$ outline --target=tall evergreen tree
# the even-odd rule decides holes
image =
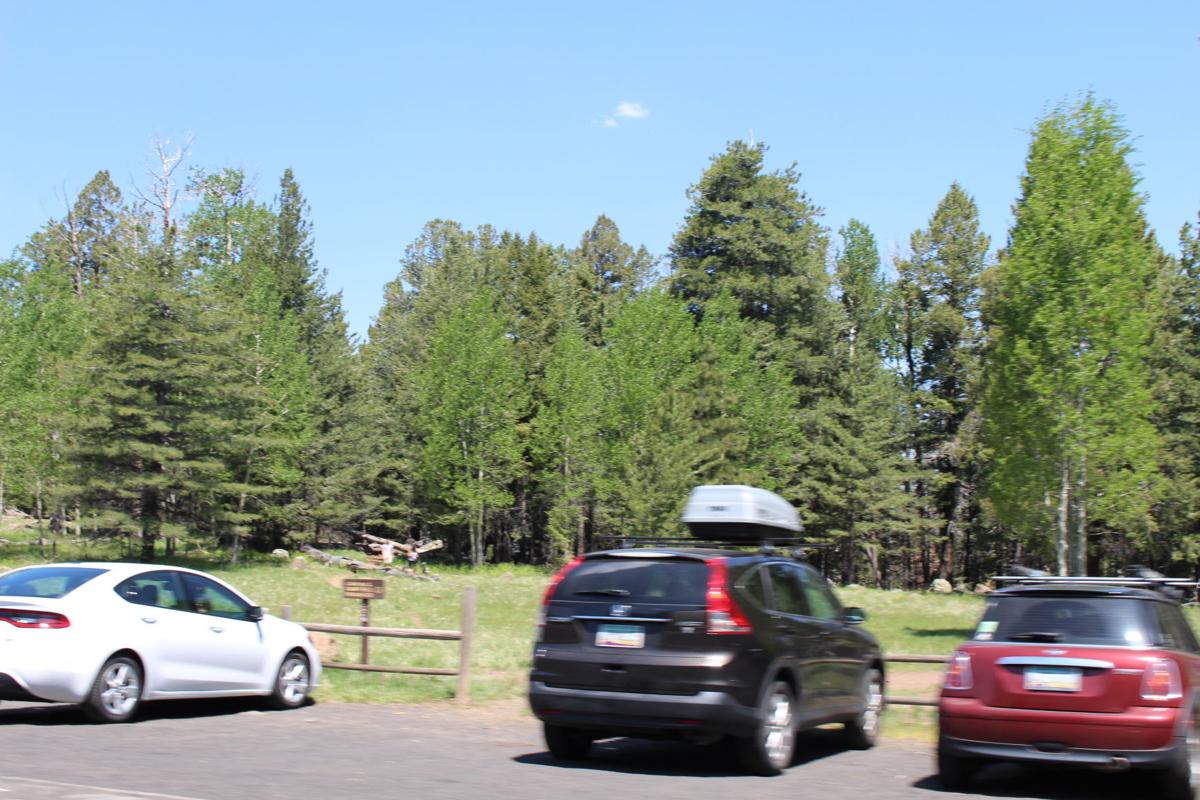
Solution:
[[[616,222],[602,214],[583,235],[579,246],[570,253],[571,272],[570,279],[576,307],[588,340],[597,345],[604,343],[604,331],[622,304],[647,281],[654,265],[653,258],[644,247],[634,248],[622,240]]]
[[[1135,174],[1128,162],[1130,140],[1111,107],[1089,97],[1074,106],[1058,108],[1037,123],[1006,248],[984,304],[990,340],[984,401],[987,440],[992,464],[988,493],[1002,522],[1034,544],[1051,544],[1058,573],[1088,574],[1088,534],[1107,531],[1119,539],[1148,532],[1159,443],[1150,418],[1153,411],[1147,355],[1156,315],[1152,290],[1157,268],[1155,248],[1147,228]],[[1040,537],[1053,529],[1049,543]]]
[[[981,230],[975,201],[955,182],[940,201],[926,229],[916,231],[911,238],[911,256],[897,263],[904,329],[901,348],[915,424],[909,447],[929,473],[914,485],[932,523],[936,525],[940,545],[939,574],[949,580],[964,572],[967,535],[978,477],[975,434],[978,424],[967,420],[976,411],[979,351],[982,336],[979,309],[980,280],[985,267],[990,240]]]
[[[1156,408],[1154,421],[1163,441],[1162,473],[1165,484],[1153,513],[1159,532],[1149,543],[1151,563],[1161,564],[1174,560],[1195,563],[1200,556],[1200,464],[1200,238],[1190,224],[1185,224],[1180,233],[1178,258],[1163,256],[1159,292],[1163,308],[1162,322],[1156,334],[1153,350]]]

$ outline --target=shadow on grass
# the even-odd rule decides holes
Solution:
[[[906,627],[905,632],[910,635],[920,638],[937,637],[952,637],[964,640],[969,639],[974,635],[974,628],[956,628],[922,629]]]
[[[995,763],[983,767],[961,794],[944,789],[937,775],[930,775],[910,784],[915,788],[957,797],[969,795],[989,797],[1034,798],[1038,800],[1122,800],[1155,796],[1157,788],[1150,773],[1134,771],[1115,774],[1057,765],[1027,765],[1012,763]]]
[[[595,742],[586,760],[560,761],[547,752],[531,753],[515,757],[516,763],[532,766],[645,775],[705,777],[748,777],[738,762],[735,748],[725,741],[702,745],[675,740],[652,740],[628,738],[615,738]],[[840,730],[814,730],[800,734],[797,738],[793,768],[847,751]]]

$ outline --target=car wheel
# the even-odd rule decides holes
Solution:
[[[101,669],[94,682],[90,693],[82,707],[87,717],[94,722],[103,723],[128,721],[139,707],[142,688],[142,669],[136,660],[125,656],[116,656],[108,660]]]
[[[269,698],[269,706],[279,709],[290,709],[300,707],[307,699],[310,689],[310,669],[308,659],[303,653],[293,651],[286,656],[277,671],[273,690]]]
[[[878,669],[869,668],[864,676],[861,697],[863,711],[853,719],[845,723],[844,734],[848,745],[855,749],[868,749],[874,746],[879,736],[885,704],[883,675]]]
[[[753,735],[738,740],[739,754],[743,767],[753,774],[768,776],[777,775],[792,762],[795,746],[795,698],[791,687],[783,681],[774,681],[764,694],[758,710],[758,717]]]
[[[974,774],[977,764],[973,759],[966,758],[948,753],[940,741],[937,752],[937,763],[939,778],[943,787],[948,790],[955,791],[967,788]]]
[[[1161,773],[1162,794],[1167,800],[1194,800],[1200,787],[1200,732],[1193,721],[1177,752],[1175,763]]]
[[[545,739],[549,750],[555,758],[568,761],[583,760],[587,755],[593,742],[592,736],[582,730],[547,723],[543,725]]]

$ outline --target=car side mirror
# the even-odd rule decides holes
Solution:
[[[250,621],[257,622],[262,620],[264,616],[264,609],[259,606],[251,606],[247,612],[247,616]]]
[[[861,624],[866,621],[867,615],[864,609],[857,607],[848,607],[844,609],[843,616],[844,621],[849,624]]]

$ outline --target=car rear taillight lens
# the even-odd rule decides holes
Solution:
[[[58,629],[69,627],[69,619],[64,615],[52,612],[17,609],[0,609],[0,620],[19,628]]]
[[[537,628],[537,641],[541,641],[543,629],[546,623],[547,608],[557,588],[567,574],[583,561],[583,557],[579,556],[570,561],[553,576],[544,594],[543,601],[538,611],[536,624]]]
[[[948,661],[943,685],[946,690],[969,690],[973,688],[973,676],[971,656],[963,651],[956,651]]]
[[[1180,673],[1178,667],[1174,661],[1169,659],[1157,659],[1149,663],[1143,675],[1141,693],[1142,699],[1155,700],[1170,700],[1182,697],[1182,685]]]
[[[707,634],[744,634],[752,632],[751,624],[726,589],[728,571],[726,561],[720,557],[705,561],[708,567],[708,582],[706,596]]]

